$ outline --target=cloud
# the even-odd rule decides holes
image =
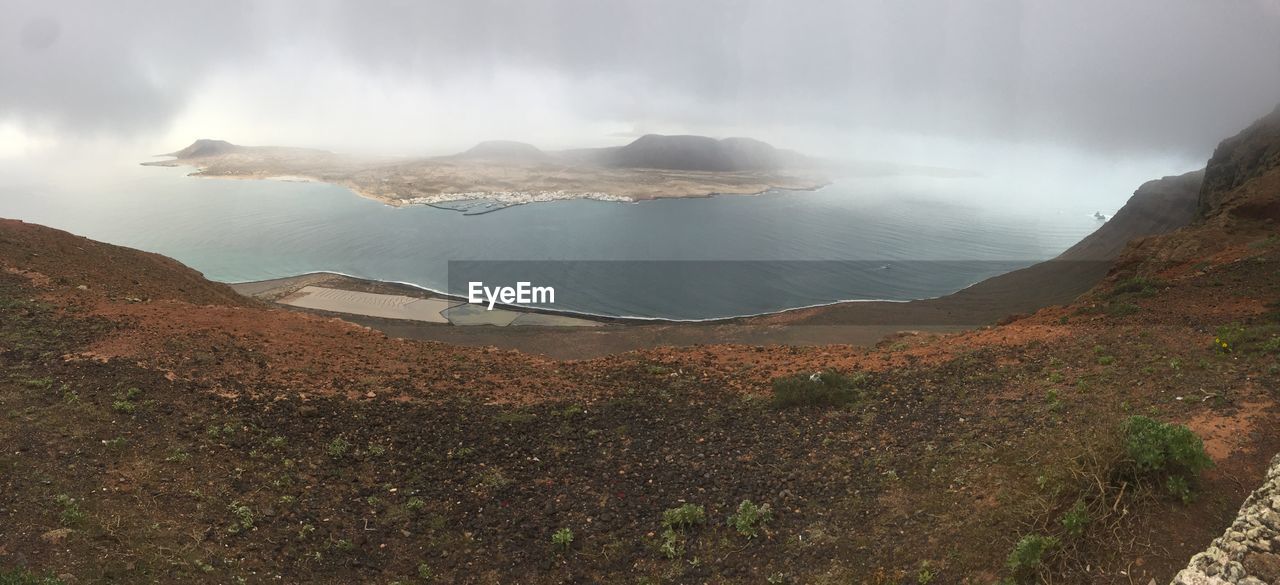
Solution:
[[[1099,152],[1200,154],[1280,101],[1280,11],[1275,0],[1165,0],[1041,2],[1032,0],[831,2],[818,0],[680,1],[581,0],[432,2],[365,2],[313,1],[186,3],[0,2],[7,17],[0,25],[0,120],[68,135],[178,131],[221,134],[217,126],[242,128],[275,141],[340,146],[343,139],[427,149],[500,136],[563,143],[600,141],[628,129],[722,132],[768,136],[932,136],[963,140],[1050,143]]]

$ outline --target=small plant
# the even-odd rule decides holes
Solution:
[[[1104,355],[1097,358],[1097,364],[1104,366],[1108,366],[1114,364],[1115,360],[1113,356],[1108,355]]]
[[[76,526],[83,522],[85,515],[79,506],[79,502],[73,498],[66,494],[60,494],[55,497],[55,501],[61,508],[60,517],[61,523],[65,526]]]
[[[929,562],[927,561],[923,561],[917,573],[917,577],[916,581],[918,585],[927,585],[931,584],[937,575],[935,571],[933,571]]]
[[[423,510],[425,507],[425,502],[420,498],[415,496],[408,499],[405,505],[406,510],[413,512],[417,512]]]
[[[1017,542],[1007,558],[1006,565],[1016,580],[1021,581],[1030,580],[1039,570],[1047,555],[1060,544],[1057,538],[1035,534],[1031,534],[1023,537]]]
[[[254,527],[254,514],[251,508],[238,502],[233,502],[227,506],[234,519],[228,528],[228,532],[234,534],[243,531],[252,530]]]
[[[427,563],[423,562],[418,565],[417,570],[417,574],[420,579],[425,580],[431,580],[434,575],[433,571]]]
[[[772,520],[773,515],[770,507],[767,503],[761,506],[757,506],[749,500],[743,500],[738,507],[736,512],[728,517],[728,524],[741,535],[751,538],[756,537],[761,529]]]
[[[1200,438],[1186,426],[1160,422],[1144,416],[1132,416],[1124,423],[1125,447],[1131,468],[1131,474],[1139,478],[1162,479],[1169,494],[1185,501],[1190,499],[1190,484],[1204,470],[1214,464],[1206,453]]]
[[[1218,328],[1213,343],[1214,349],[1220,353],[1280,353],[1280,326],[1273,324],[1264,324],[1247,327],[1239,324],[1230,324]]]
[[[1080,537],[1083,533],[1090,521],[1090,518],[1086,503],[1082,500],[1078,500],[1062,517],[1063,528],[1067,534],[1074,538]]]
[[[705,523],[705,511],[704,506],[687,503],[675,508],[664,510],[663,519],[663,526],[667,528],[678,529],[684,530]]]
[[[811,374],[799,374],[777,378],[771,381],[774,395],[773,402],[777,407],[818,406],[839,406],[855,402],[862,397],[862,389],[867,379],[865,373],[850,377],[834,372],[819,372]]]
[[[1056,389],[1050,389],[1046,394],[1046,403],[1052,411],[1058,411],[1062,409],[1063,405],[1060,396]]]
[[[489,489],[500,489],[514,483],[514,480],[508,478],[501,468],[493,467],[482,473],[480,479],[480,485]]]
[[[659,551],[669,559],[674,559],[683,555],[685,550],[685,545],[683,535],[669,528],[663,531],[661,535],[661,541],[659,545]]]
[[[684,535],[685,531],[694,527],[705,523],[705,510],[703,506],[687,503],[680,507],[664,510],[662,524],[664,528],[659,549],[667,558],[674,559],[684,554],[686,539]]]
[[[1215,349],[1222,353],[1232,353],[1240,344],[1243,340],[1246,334],[1245,328],[1238,324],[1231,324],[1218,327],[1214,342]]]
[[[568,527],[562,527],[554,532],[551,537],[551,541],[554,547],[562,553],[567,553],[572,545],[574,538],[573,532]]]
[[[327,445],[326,452],[330,457],[337,458],[341,458],[348,452],[350,445],[346,440],[341,437],[336,437]]]

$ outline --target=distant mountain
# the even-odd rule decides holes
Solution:
[[[793,166],[803,161],[803,157],[796,153],[777,149],[767,143],[749,138],[728,138],[719,140],[704,136],[684,135],[673,136],[651,134],[640,137],[626,146],[590,151],[576,151],[577,155],[594,158],[596,163],[611,167],[644,168],[716,172],[733,171],[755,171],[772,170],[787,166]]]
[[[237,151],[243,148],[223,140],[205,139],[198,139],[187,147],[175,152],[167,154],[173,156],[179,159],[185,159],[221,155]]]
[[[504,162],[529,163],[550,162],[552,157],[531,144],[514,141],[493,140],[482,142],[468,150],[453,156],[452,158]]]

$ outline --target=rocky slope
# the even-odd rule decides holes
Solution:
[[[1209,162],[1209,169],[1205,176],[1203,193],[1200,199],[1200,211],[1203,216],[1212,216],[1221,210],[1223,203],[1222,197],[1251,180],[1265,174],[1280,165],[1280,105],[1277,109],[1237,135],[1222,142],[1216,150]]]

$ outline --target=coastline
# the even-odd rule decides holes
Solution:
[[[294,170],[284,173],[220,171],[210,164],[201,164],[202,159],[175,159],[144,162],[140,165],[163,167],[187,167],[195,170],[186,176],[198,178],[245,180],[270,180],[324,183],[344,188],[360,197],[398,208],[413,205],[423,205],[460,212],[464,215],[479,215],[525,204],[574,200],[590,200],[623,203],[634,203],[661,199],[706,198],[721,196],[756,196],[775,191],[817,191],[833,183],[829,180],[789,178],[769,181],[764,177],[751,177],[752,181],[741,185],[722,183],[699,188],[697,181],[686,177],[674,187],[653,191],[622,194],[599,190],[503,190],[445,191],[410,197],[376,192],[352,179]],[[496,205],[477,212],[449,207],[448,203],[463,203],[492,200]],[[725,179],[733,174],[705,173],[694,177],[705,181]],[[629,172],[646,173],[671,173],[660,169],[633,169]]]
[[[576,314],[570,316],[604,321],[604,326],[589,328],[528,326],[524,327],[459,326],[390,320],[344,313],[340,318],[379,330],[390,336],[476,346],[507,348],[564,359],[578,359],[659,346],[684,346],[714,343],[810,345],[873,345],[894,334],[928,334],[957,332],[1000,323],[1047,307],[1069,303],[1105,279],[1131,241],[1180,229],[1194,219],[1203,172],[1197,171],[1146,182],[1111,219],[1056,258],[987,279],[942,297],[908,301],[854,301],[791,309],[767,314],[701,321],[603,318]],[[279,279],[277,285],[301,287],[309,278],[336,278],[355,290],[432,295],[422,287],[402,283],[386,283],[333,274],[321,277],[312,274]],[[252,283],[233,285],[241,291]]]

